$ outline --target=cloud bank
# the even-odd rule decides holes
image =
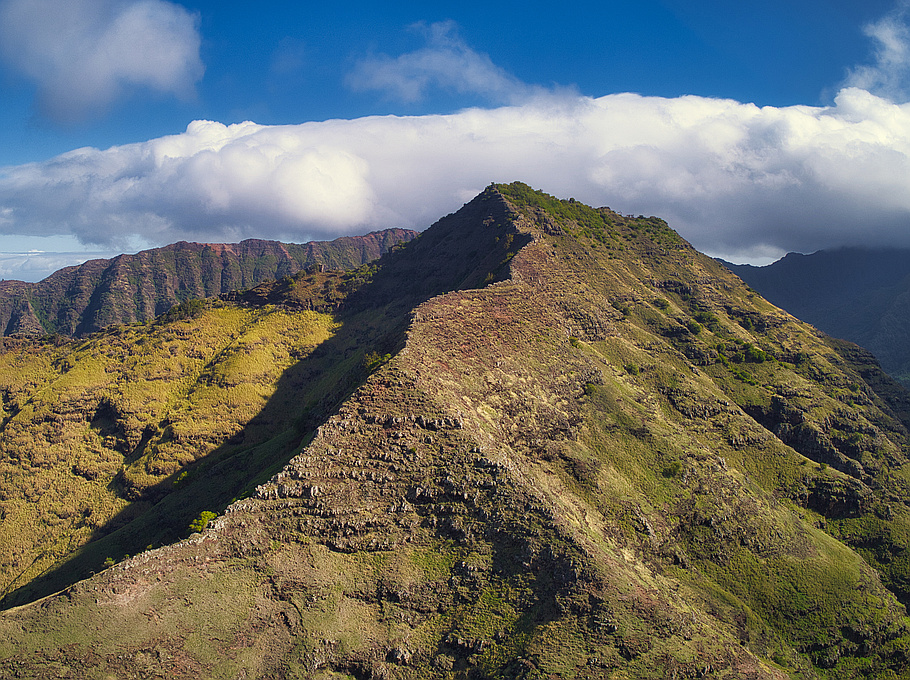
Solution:
[[[74,234],[81,242],[111,248],[134,239],[160,245],[182,239],[213,242],[255,237],[300,241],[393,226],[421,229],[459,207],[491,182],[522,181],[553,194],[629,213],[661,216],[702,251],[744,261],[846,245],[910,246],[910,105],[898,105],[853,87],[840,92],[833,106],[775,108],[693,96],[670,99],[629,94],[539,98],[521,105],[420,117],[371,117],[280,126],[195,121],[184,133],[104,150],[82,148],[45,161],[0,169],[0,234]]]
[[[199,54],[201,39],[197,29],[197,19],[181,6],[162,0],[0,0],[0,55],[11,67],[37,85],[41,112],[58,122],[75,122],[101,112],[120,96],[126,87],[141,86],[163,93],[186,97],[191,95],[204,70]]]

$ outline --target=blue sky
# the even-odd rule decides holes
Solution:
[[[862,244],[910,246],[910,16],[905,2],[800,1],[751,3],[662,1],[575,3],[299,3],[171,2],[159,0],[0,0],[0,277],[35,279],[95,252],[107,254],[183,240],[230,241],[253,237],[301,241],[394,226],[422,228],[459,206],[491,181],[521,180],[552,193],[627,212],[660,215],[703,251],[741,261],[765,262],[788,251]]]

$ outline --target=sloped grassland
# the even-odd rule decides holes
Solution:
[[[763,266],[724,264],[766,299],[831,335],[853,341],[872,351],[888,374],[910,387],[910,262],[910,249],[841,248],[821,251],[808,255],[792,253],[769,265]]]
[[[908,484],[906,398],[856,346],[832,342],[755,295],[723,267],[696,252],[659,219],[623,217],[513,185],[495,186],[374,266],[335,285],[297,277],[259,289],[191,319],[164,323],[152,334],[184,330],[191,338],[220,315],[264,314],[281,299],[288,315],[315,308],[305,351],[286,360],[288,367],[250,428],[210,432],[216,452],[180,459],[188,440],[155,439],[158,427],[135,458],[153,475],[155,455],[174,463],[160,472],[196,490],[235,486],[210,500],[215,511],[263,478],[199,535],[130,558],[41,602],[8,610],[0,619],[0,670],[23,677],[297,677],[338,678],[863,677],[910,677],[908,654]],[[54,364],[46,349],[21,362],[36,366],[5,426],[16,424]],[[130,461],[115,461],[140,492],[123,504],[166,518],[175,495],[142,497],[146,477],[128,472]],[[114,438],[129,409],[118,408],[70,419],[86,431]],[[87,345],[59,354],[80,374]],[[231,411],[227,393],[213,394],[212,413]],[[248,444],[254,447],[225,467],[218,460]],[[253,441],[268,441],[273,454],[258,459]],[[262,474],[283,458],[289,463],[267,481]]]
[[[82,545],[102,538],[145,514],[156,503],[183,490],[197,473],[195,463],[210,456],[233,458],[271,439],[270,427],[288,428],[291,416],[282,407],[256,418],[284,371],[331,335],[333,323],[329,315],[312,312],[291,314],[272,309],[242,309],[215,303],[194,318],[152,327],[120,327],[73,346],[43,347],[22,343],[2,354],[5,418],[0,444],[3,487],[0,563],[4,595],[16,602],[15,590],[43,574]],[[208,509],[188,500],[189,509],[172,508],[165,520],[139,540],[111,546],[79,575],[101,569],[103,561],[181,538],[194,512]],[[232,488],[249,482],[242,478],[230,480]],[[197,496],[201,491],[188,489],[180,495]],[[212,504],[211,489],[202,495]]]

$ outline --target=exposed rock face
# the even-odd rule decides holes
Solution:
[[[25,294],[17,291],[14,300],[11,301],[9,317],[3,335],[11,335],[34,336],[43,334],[43,329],[40,322],[33,309],[30,302]]]
[[[377,258],[396,244],[411,240],[417,232],[401,229],[390,229],[362,236],[343,237],[330,242],[313,242],[301,245],[251,239],[235,244],[203,244],[182,242],[132,255],[122,255],[110,260],[95,260],[60,270],[41,282],[33,284],[16,281],[0,281],[0,327],[5,335],[37,336],[54,333],[79,337],[112,325],[151,320],[185,299],[215,296],[294,274],[308,267],[317,266],[333,270],[351,269]]]
[[[204,459],[168,508],[175,509],[267,446],[284,446],[287,456],[240,500],[224,497],[223,512],[202,534],[129,558],[53,597],[0,615],[0,672],[24,677],[89,676],[392,678],[815,677],[844,677],[907,672],[909,635],[899,598],[910,595],[902,576],[909,494],[895,472],[907,464],[907,429],[892,393],[880,391],[808,327],[749,292],[728,271],[693,250],[657,218],[627,218],[514,186],[495,186],[374,266],[343,277],[303,276],[260,288],[233,301],[265,316],[284,298],[283,315],[318,307],[334,313],[333,333],[302,358],[284,381],[299,415],[293,427],[237,445],[207,466]],[[133,446],[125,407],[92,402],[76,409],[111,446]],[[834,453],[862,467],[837,469]],[[338,400],[314,401],[331,386]],[[283,422],[269,410],[271,428]]]

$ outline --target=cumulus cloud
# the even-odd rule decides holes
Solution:
[[[891,12],[877,21],[867,24],[863,29],[864,34],[874,42],[874,63],[870,65],[862,65],[850,70],[846,82],[847,86],[860,88],[895,101],[905,102],[910,98],[910,3],[903,0]]]
[[[56,121],[73,122],[98,114],[121,95],[126,87],[139,86],[182,97],[190,96],[204,69],[199,55],[200,41],[196,17],[180,6],[163,0],[0,0],[0,55],[8,65],[36,84],[41,111]]]
[[[446,21],[429,24],[417,23],[411,28],[423,34],[427,44],[423,48],[393,58],[384,54],[372,56],[359,62],[347,79],[348,86],[357,91],[378,90],[397,100],[412,103],[422,99],[432,86],[462,94],[480,95],[497,103],[513,102],[534,95],[539,89],[527,85],[494,64],[488,55],[478,53],[469,47],[459,35],[455,22]]]
[[[515,106],[422,117],[370,117],[282,126],[196,121],[181,134],[103,150],[84,148],[45,161],[0,169],[0,233],[50,235],[67,231],[83,241],[108,247],[139,238],[158,245],[178,240],[229,241],[252,237],[303,241],[392,226],[422,229],[471,198],[490,182],[520,180],[551,193],[630,213],[663,216],[699,249],[739,261],[842,245],[910,245],[910,105],[899,105],[856,88],[842,90],[832,107],[765,107],[693,96],[670,99],[629,94],[537,100]]]

